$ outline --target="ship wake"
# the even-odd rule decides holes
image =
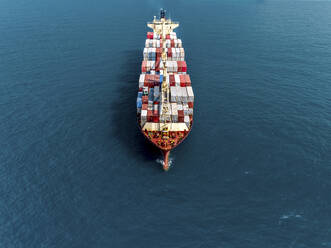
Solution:
[[[174,159],[173,158],[169,156],[168,165],[170,169],[173,165],[174,161]],[[160,158],[156,159],[156,161],[157,163],[162,165],[163,167],[164,165],[164,160],[161,158]]]

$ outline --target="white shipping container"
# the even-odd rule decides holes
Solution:
[[[188,102],[194,102],[194,95],[193,90],[191,86],[187,86],[186,88],[188,97]]]
[[[165,44],[166,46],[166,48],[170,48],[171,46],[171,41],[170,40],[166,40]]]
[[[144,84],[145,74],[140,74],[139,83],[139,88],[143,87]]]
[[[182,101],[182,94],[181,87],[180,86],[176,86],[177,96],[177,103],[183,102]]]
[[[155,61],[150,61],[150,68],[154,70],[155,70]]]
[[[171,101],[172,102],[177,102],[177,92],[176,87],[172,86],[170,87]]]
[[[139,82],[140,82],[144,83],[145,79],[145,74],[140,74]]]
[[[170,61],[171,66],[172,70],[173,73],[175,70],[175,65],[174,61]]]
[[[147,118],[147,110],[142,110],[141,113],[141,120],[145,120],[146,122]]]
[[[177,75],[174,75],[175,81],[177,86],[177,82],[179,86],[180,84],[180,79],[179,75],[175,74]]]
[[[178,111],[183,110],[183,106],[182,103],[177,103],[177,109]]]
[[[165,78],[165,79],[168,85],[169,83],[169,76],[168,74]]]
[[[166,64],[169,72],[174,72],[174,63],[173,62],[175,61],[166,61]]]
[[[179,48],[180,58],[180,59],[182,62],[185,58],[185,53],[184,48]]]
[[[178,115],[176,115],[172,114],[171,116],[172,122],[176,122],[174,123],[178,122]]]
[[[189,127],[190,123],[190,119],[188,115],[184,115],[184,120],[185,124]]]
[[[180,39],[178,39],[178,47],[180,47],[181,49],[182,45],[182,40]]]
[[[172,113],[172,115],[177,117],[178,119],[178,114],[177,103],[171,103]]]
[[[177,72],[178,70],[177,61],[173,61],[174,63],[173,62],[174,68],[174,70],[172,71]]]
[[[181,93],[181,98],[182,102],[187,103],[187,94],[186,87],[180,87]]]
[[[189,115],[188,110],[189,112],[189,108],[187,103],[183,104],[184,115]]]
[[[171,60],[174,61],[176,60],[175,48],[171,48],[172,57]]]
[[[171,32],[170,35],[171,40],[172,39],[176,39],[177,37],[176,38],[176,33],[175,32]]]
[[[168,62],[171,62],[167,60],[166,62],[165,60],[165,64],[167,68],[167,71],[170,72],[170,63]]]

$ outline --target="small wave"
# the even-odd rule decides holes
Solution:
[[[282,219],[297,218],[302,218],[302,215],[298,214],[294,214],[292,213],[287,215],[283,215],[279,218]]]
[[[303,218],[303,216],[299,214],[293,213],[288,213],[290,214],[285,214],[280,217],[279,220],[279,224],[281,224],[285,221],[288,221],[290,219],[299,219]]]

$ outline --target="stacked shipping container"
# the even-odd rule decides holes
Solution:
[[[187,66],[185,60],[185,53],[182,47],[182,41],[178,39],[175,32],[171,32],[163,42],[159,34],[148,32],[143,53],[143,59],[141,67],[141,73],[139,80],[139,90],[137,98],[137,113],[140,114],[141,127],[147,122],[163,122],[170,121],[174,123],[183,122],[189,127],[193,117],[194,95],[192,90],[190,77],[187,73]],[[165,79],[169,86],[169,96],[170,102],[167,107],[168,110],[167,115],[162,117],[166,119],[159,118],[162,114],[161,91],[162,83]],[[164,50],[168,59],[164,63],[161,58]],[[163,74],[164,66],[166,66],[168,75],[163,79]]]

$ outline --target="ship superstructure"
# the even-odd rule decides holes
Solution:
[[[174,22],[170,19],[166,19],[164,10],[161,10],[160,19],[154,18],[153,22],[147,23],[147,26],[153,30],[153,32],[148,32],[144,50],[140,76],[139,81],[139,88],[137,100],[137,110],[138,122],[143,134],[149,140],[163,152],[164,156],[163,169],[168,171],[169,167],[168,159],[170,151],[183,141],[190,131],[193,123],[193,109],[194,97],[190,77],[187,73],[187,66],[185,60],[185,54],[181,39],[178,39],[176,34],[173,30],[179,26],[179,22]]]

